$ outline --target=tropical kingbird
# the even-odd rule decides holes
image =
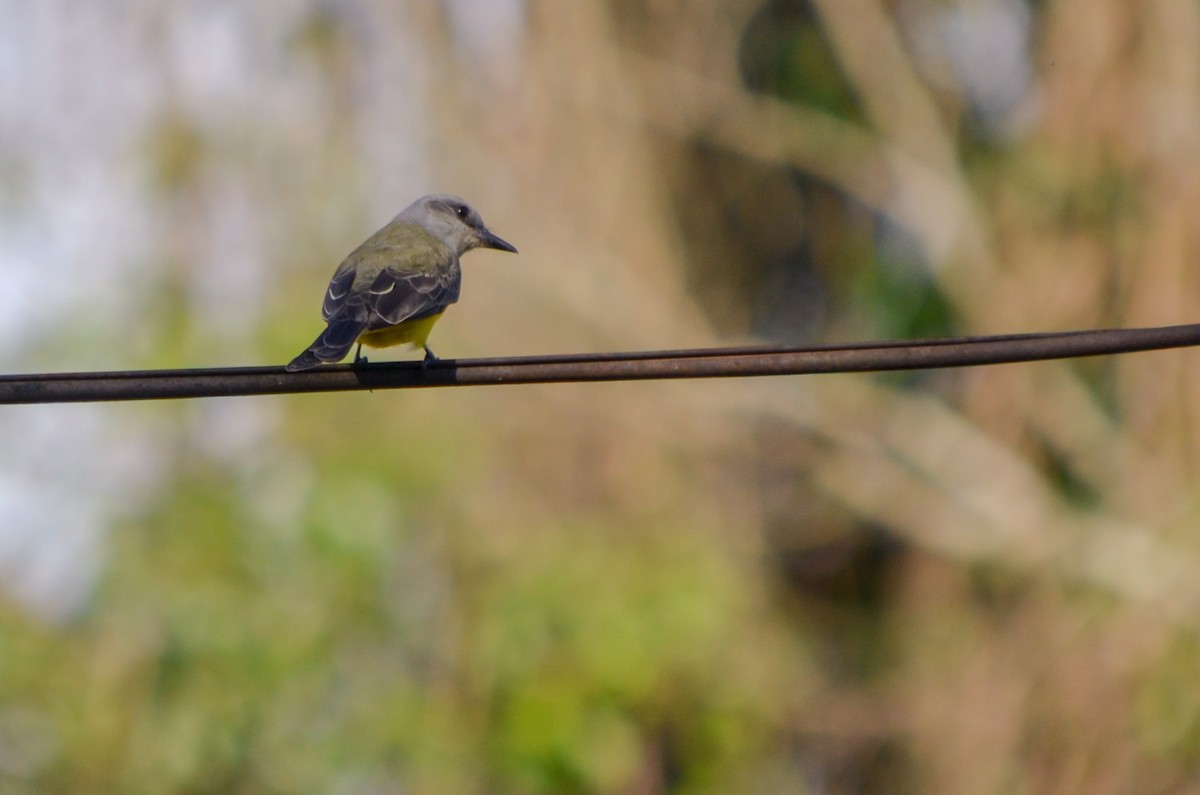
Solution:
[[[516,253],[517,249],[487,229],[479,214],[461,199],[450,195],[430,195],[417,200],[350,254],[335,271],[324,298],[322,314],[328,326],[317,339],[285,368],[289,371],[307,370],[325,362],[339,362],[357,342],[355,364],[360,361],[361,346],[382,347],[406,344],[425,349],[425,363],[437,359],[426,342],[431,329],[449,305],[458,300],[461,280],[460,255],[474,248],[490,248]]]

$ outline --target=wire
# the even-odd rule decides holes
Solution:
[[[16,404],[135,400],[257,395],[426,387],[759,376],[945,368],[1113,354],[1200,345],[1200,323],[1165,327],[1061,332],[799,347],[764,346],[451,360],[439,360],[426,366],[413,362],[332,365],[290,374],[281,366],[140,371],[10,375],[0,376],[0,404]]]

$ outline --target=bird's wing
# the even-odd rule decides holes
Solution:
[[[363,324],[365,330],[375,330],[440,312],[458,299],[461,279],[458,258],[452,250],[420,227],[395,221],[379,231],[348,256],[335,272],[328,287],[322,307],[323,318],[329,322],[352,319]]]
[[[367,330],[374,330],[439,313],[458,300],[461,280],[457,260],[453,259],[443,267],[430,270],[399,271],[391,268],[384,268],[361,296],[368,313]]]
[[[351,261],[347,260],[341,264],[333,276],[326,292],[322,307],[322,317],[327,321],[344,306],[356,276],[356,271]]]

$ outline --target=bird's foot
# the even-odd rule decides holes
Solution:
[[[431,364],[440,361],[439,359],[428,345],[424,346],[425,356],[421,363],[421,369],[424,370]]]

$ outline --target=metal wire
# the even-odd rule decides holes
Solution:
[[[1113,354],[1200,345],[1200,323],[1175,326],[864,343],[796,348],[769,346],[538,356],[508,358],[441,360],[425,366],[415,362],[332,365],[297,373],[286,372],[282,366],[172,370],[11,375],[0,376],[0,404],[118,401],[454,386],[760,376],[945,368]]]

